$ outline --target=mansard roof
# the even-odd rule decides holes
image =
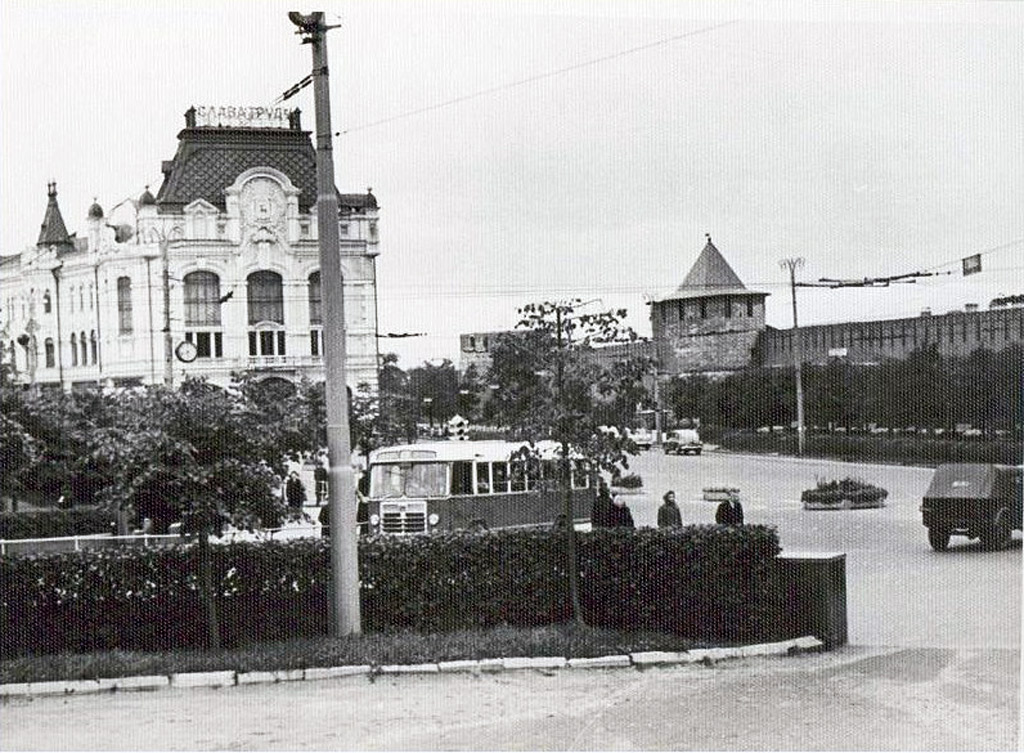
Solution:
[[[199,199],[206,201],[223,211],[225,207],[225,189],[233,184],[240,174],[252,168],[269,167],[284,173],[299,190],[298,201],[300,212],[308,212],[317,199],[315,151],[308,131],[300,130],[297,117],[290,128],[278,128],[189,126],[178,133],[178,150],[172,160],[163,163],[164,180],[155,199],[160,213],[180,213],[185,206]],[[371,192],[365,194],[339,194],[339,205],[344,209],[376,208],[376,201]]]
[[[56,182],[48,184],[48,202],[37,243],[37,247],[57,247],[58,253],[73,250],[74,242],[68,232],[57,201]]]
[[[706,244],[684,280],[674,293],[658,297],[656,301],[676,300],[728,295],[767,296],[768,294],[748,289],[712,242],[709,234]]]
[[[163,165],[164,179],[156,198],[159,212],[179,212],[187,205],[198,199],[203,199],[221,210],[225,209],[225,189],[233,184],[238,175],[252,168],[271,167],[285,174],[300,191],[298,198],[300,211],[307,211],[316,200],[316,179],[315,154],[307,131],[283,129],[213,127],[184,128],[178,135],[179,145],[174,158]]]

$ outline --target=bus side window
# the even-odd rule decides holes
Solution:
[[[589,473],[585,462],[576,460],[572,464],[572,488],[585,488],[589,487]]]
[[[467,461],[456,461],[452,463],[451,495],[468,495],[473,493],[472,480],[472,463]]]
[[[496,493],[507,493],[509,490],[508,465],[503,462],[494,462],[492,465],[492,471],[493,491]]]
[[[522,492],[526,490],[527,486],[526,465],[521,461],[514,461],[510,463],[511,481],[511,492]]]
[[[475,464],[476,466],[476,473],[477,482],[476,494],[487,494],[491,492],[490,473],[490,464],[485,462],[479,462]]]

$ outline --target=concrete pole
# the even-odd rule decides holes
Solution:
[[[332,607],[332,636],[339,637],[361,633],[355,484],[352,466],[345,362],[346,355],[344,302],[338,226],[339,209],[334,177],[326,33],[328,29],[322,11],[306,15],[293,12],[288,17],[300,30],[304,42],[312,45],[316,130],[317,202],[320,264],[322,291],[328,458],[328,499],[331,527]]]
[[[805,450],[805,434],[804,403],[802,379],[802,353],[801,338],[798,325],[795,275],[795,271],[803,266],[804,259],[797,257],[782,260],[779,264],[788,269],[790,275],[793,319],[794,346],[793,350],[795,370],[798,433],[798,454],[802,456]]]

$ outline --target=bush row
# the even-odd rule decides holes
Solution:
[[[75,536],[111,532],[114,518],[111,513],[94,508],[75,508],[67,510],[50,510],[34,512],[0,512],[0,538],[5,540]]]
[[[985,441],[965,439],[949,439],[876,436],[868,435],[854,436],[807,434],[804,454],[815,456],[840,458],[850,460],[881,461],[927,465],[958,462],[1018,464],[1024,452],[1024,444],[1017,441]],[[731,450],[750,452],[775,452],[792,455],[798,454],[798,439],[794,431],[781,434],[762,434],[746,431],[722,429],[706,431],[702,429],[702,439]]]
[[[600,530],[579,535],[578,554],[581,599],[587,623],[599,627],[661,630],[697,640],[752,640],[772,630],[772,562],[780,547],[774,529],[758,526],[731,528],[703,525],[670,530]],[[129,549],[0,558],[0,656],[109,649],[152,650],[201,646],[204,641],[204,613],[197,582],[197,548],[185,546],[168,549]],[[373,537],[360,541],[361,610],[364,632],[413,629],[436,632],[504,625],[524,627],[564,622],[572,617],[566,589],[565,531],[500,531],[409,537]],[[329,549],[321,540],[214,546],[213,567],[223,644],[229,646],[328,633]]]

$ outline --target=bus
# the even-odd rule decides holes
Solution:
[[[551,525],[564,521],[564,497],[558,483],[560,457],[557,443],[548,441],[535,444],[527,457],[522,457],[524,442],[452,440],[384,447],[370,453],[368,467],[370,479],[367,509],[369,532],[400,535],[469,529],[480,530]],[[570,465],[573,524],[588,523],[596,490],[595,477],[588,463],[580,457],[571,457]]]

